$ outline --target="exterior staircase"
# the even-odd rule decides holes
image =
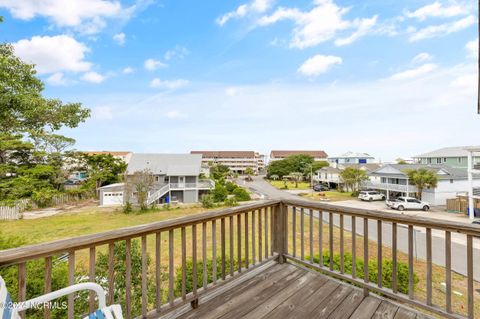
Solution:
[[[166,184],[159,189],[150,194],[149,195],[147,199],[147,205],[150,205],[168,192],[169,192],[170,188],[170,184]]]

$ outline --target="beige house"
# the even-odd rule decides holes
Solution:
[[[190,154],[198,154],[202,155],[202,165],[207,166],[213,164],[221,164],[228,167],[232,172],[240,174],[244,174],[247,168],[250,168],[256,173],[262,172],[265,167],[264,160],[264,156],[257,152],[253,151],[191,151]]]

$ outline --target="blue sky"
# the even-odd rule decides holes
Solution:
[[[13,43],[16,52],[23,60],[37,64],[40,78],[46,82],[45,95],[81,103],[92,109],[92,117],[78,128],[62,132],[78,140],[75,148],[83,150],[129,150],[137,152],[185,152],[202,149],[232,149],[255,150],[267,153],[272,149],[322,149],[333,155],[349,151],[368,152],[384,161],[410,156],[444,146],[479,144],[480,117],[475,114],[476,93],[477,19],[475,2],[458,0],[354,1],[325,0],[307,1],[254,0],[228,1],[139,0],[135,1],[93,0],[56,1],[52,0],[0,0],[0,12],[5,21],[0,27],[1,41]]]

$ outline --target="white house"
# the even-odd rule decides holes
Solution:
[[[213,186],[212,180],[199,180],[199,176],[201,172],[202,156],[199,154],[142,154],[134,153],[131,158],[128,165],[125,178],[128,184],[133,178],[136,172],[149,172],[153,177],[154,182],[148,194],[147,204],[156,203],[168,203],[172,202],[191,203],[198,202],[202,194],[208,192]],[[126,184],[115,184],[105,186],[100,188],[100,205],[104,206],[109,205],[122,205],[127,199],[132,202],[136,202],[134,189],[127,190]]]
[[[476,147],[467,148],[468,154],[467,160],[468,164],[468,174],[469,188],[468,192],[469,200],[469,216],[472,220],[475,216],[475,210],[480,211],[480,188],[474,181],[475,175],[480,175],[480,147],[474,148]]]
[[[328,157],[328,161],[333,164],[362,164],[373,163],[375,160],[375,158],[369,154],[365,153],[364,153],[347,152],[338,156],[330,156]]]
[[[468,178],[468,174],[466,169],[455,168],[445,165],[403,164],[386,164],[386,165],[369,174],[375,181],[370,180],[362,185],[366,188],[378,190],[386,194],[387,198],[401,196],[415,196],[417,189],[409,180],[407,173],[408,169],[414,169],[425,168],[434,172],[438,178],[438,184],[436,188],[432,189],[424,189],[422,193],[422,199],[428,202],[432,205],[446,205],[446,199],[457,197],[457,193],[468,192],[470,184]],[[480,187],[480,175],[473,175],[472,182],[475,187]]]
[[[330,188],[338,188],[342,183],[341,179],[340,174],[344,169],[348,167],[361,169],[362,170],[369,174],[374,171],[381,167],[381,165],[376,163],[372,163],[368,164],[335,164],[331,166],[321,168],[321,169],[317,170],[315,175],[314,180],[319,183],[328,184]],[[374,179],[374,177],[371,178]]]

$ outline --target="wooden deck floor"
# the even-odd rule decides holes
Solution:
[[[290,319],[297,318],[353,318],[358,319],[381,318],[404,319],[425,318],[429,317],[372,295],[364,299],[362,290],[312,271],[289,264],[276,264],[256,274],[216,296],[201,303],[197,309],[189,309],[174,316],[178,318],[223,318],[270,318],[279,319],[286,318]]]

